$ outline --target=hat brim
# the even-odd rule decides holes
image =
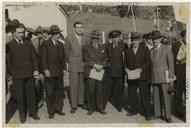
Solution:
[[[62,32],[62,30],[58,31],[53,31],[51,32],[50,30],[50,34],[57,34]]]
[[[99,39],[103,37],[100,36],[92,35],[90,35],[91,38],[95,38]]]

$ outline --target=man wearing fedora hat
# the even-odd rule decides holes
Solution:
[[[62,116],[66,114],[63,111],[62,113],[63,105],[63,76],[65,72],[66,68],[66,62],[64,46],[61,42],[58,41],[60,34],[61,31],[57,25],[52,25],[50,28],[50,30],[51,38],[43,43],[42,51],[42,55],[41,59],[42,63],[42,68],[44,72],[45,78],[45,87],[46,93],[47,107],[50,120],[54,118],[54,114],[57,113]]]
[[[137,88],[138,86],[140,91],[141,100],[143,104],[144,115],[146,120],[150,120],[151,112],[151,107],[149,99],[149,92],[150,94],[148,87],[149,67],[151,62],[149,49],[142,43],[142,34],[137,32],[135,32],[131,34],[132,43],[132,47],[129,49],[125,51],[125,69],[127,73],[128,92],[129,99],[129,103],[131,108],[127,115],[128,116],[136,115],[139,112]],[[141,75],[137,78],[131,79],[128,73],[130,71],[134,71],[136,70],[138,72],[133,72]]]
[[[122,41],[121,38],[121,31],[117,30],[114,30],[109,33],[109,38],[111,39],[112,43],[107,44],[107,48],[108,60],[109,65],[106,69],[106,72],[104,82],[104,106],[105,108],[108,101],[112,94],[113,93],[114,93],[115,101],[115,105],[116,109],[120,112],[122,111],[122,100],[124,84],[124,69],[123,64],[124,66],[123,60],[125,45]]]
[[[91,38],[90,43],[84,46],[83,49],[83,57],[85,70],[85,74],[84,76],[87,80],[88,104],[88,115],[90,115],[97,110],[102,114],[106,114],[106,113],[103,108],[103,94],[102,90],[103,86],[102,85],[102,81],[97,80],[89,77],[90,73],[91,70],[94,69],[99,72],[104,69],[107,65],[107,55],[105,45],[100,45],[99,40],[100,42],[101,37],[101,33],[100,31],[96,29],[97,30],[93,30],[91,34]]]
[[[152,38],[154,46],[153,50],[152,48],[151,51],[151,80],[154,90],[153,89],[154,101],[154,112],[155,118],[160,118],[163,116],[162,113],[162,106],[164,107],[165,113],[165,118],[168,124],[172,122],[171,117],[171,99],[170,101],[171,96],[168,92],[170,91],[173,81],[174,77],[174,60],[172,52],[170,46],[165,45],[161,43],[161,36],[160,31],[153,31],[152,34]],[[162,99],[165,102],[161,102]],[[167,79],[168,77],[169,81],[167,81]]]
[[[68,35],[66,38],[66,42],[65,46],[66,54],[67,61],[69,65],[68,67],[69,75],[70,88],[71,100],[71,113],[75,113],[78,107],[79,106],[83,108],[85,108],[84,101],[84,71],[82,55],[82,49],[83,47],[86,43],[85,37],[82,35],[84,34],[83,32],[82,23],[80,22],[75,22],[73,28],[73,32],[69,34]]]
[[[35,29],[35,33],[37,37],[33,39],[32,38],[32,43],[35,48],[38,59],[39,73],[40,71],[39,78],[35,83],[37,97],[36,95],[36,103],[38,108],[38,105],[42,100],[44,97],[44,76],[43,74],[41,60],[42,48],[44,40],[43,37],[43,30],[42,26],[38,26],[36,30]],[[39,106],[40,106],[43,104],[41,103]]]

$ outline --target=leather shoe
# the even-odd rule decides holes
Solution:
[[[27,122],[26,121],[26,118],[20,118],[20,122],[23,123]]]
[[[99,112],[104,115],[108,113],[107,112],[103,110],[100,110]]]
[[[129,112],[125,115],[128,116],[132,116],[137,114],[138,113]]]
[[[87,106],[82,104],[83,105],[77,105],[80,107],[85,110],[87,110]]]
[[[147,121],[149,121],[153,118],[150,116],[146,116],[145,119]]]
[[[119,112],[122,112],[122,108],[117,108],[118,113]]]
[[[171,118],[167,118],[166,121],[168,123],[173,123],[172,119]]]
[[[66,114],[63,112],[58,112],[57,111],[58,115],[63,116]]]
[[[35,120],[40,120],[40,117],[36,115],[29,115],[29,117],[31,117]]]
[[[50,114],[49,117],[49,119],[54,119],[54,115]]]
[[[93,113],[93,111],[88,111],[87,115],[92,115]]]
[[[70,113],[74,114],[75,112],[76,114],[76,109],[72,108],[70,111]]]

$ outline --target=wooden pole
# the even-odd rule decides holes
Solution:
[[[134,15],[133,9],[132,5],[130,5],[132,14],[133,20],[134,31],[136,32],[136,27]]]
[[[157,8],[157,19],[158,23],[157,21],[158,25],[158,30],[160,30],[159,23],[160,25],[159,20],[159,10],[158,12],[159,8]]]

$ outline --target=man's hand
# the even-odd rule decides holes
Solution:
[[[68,76],[68,72],[65,70],[63,70],[63,74],[67,76]]]
[[[38,79],[39,73],[38,71],[34,71],[33,75],[35,79]]]
[[[141,73],[143,71],[141,70],[143,69],[139,68],[135,70],[138,70],[136,71]]]
[[[94,66],[93,66],[96,70],[96,71],[100,72],[103,68],[103,66],[102,65],[94,64]]]
[[[125,68],[126,74],[128,74],[128,71],[131,71],[127,68]]]
[[[45,70],[44,72],[46,77],[49,77],[47,78],[51,77],[50,71],[49,70]]]

